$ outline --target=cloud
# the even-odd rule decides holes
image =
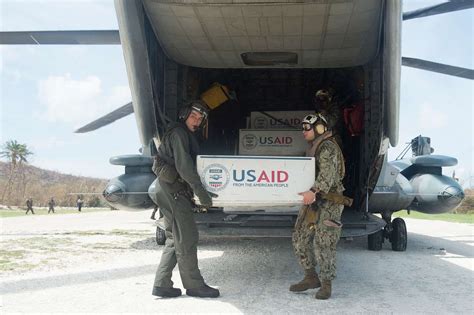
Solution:
[[[40,139],[33,141],[33,146],[32,144],[33,151],[41,150],[46,149],[46,150],[58,148],[63,147],[67,144],[66,143],[65,141],[55,136],[50,136],[49,138],[45,139]]]
[[[113,87],[109,90],[104,91],[102,87],[102,82],[98,76],[90,75],[83,79],[73,79],[69,73],[62,76],[50,76],[46,79],[38,81],[38,96],[41,103],[46,106],[45,110],[40,116],[48,121],[68,123],[73,124],[75,128],[82,124],[87,123],[113,110],[130,101],[130,91],[128,86],[117,86]]]
[[[446,126],[448,122],[448,120],[445,113],[436,109],[431,105],[426,103],[421,105],[421,108],[419,114],[419,119],[421,128],[425,130],[431,130],[440,128]],[[449,108],[449,106],[446,107]]]

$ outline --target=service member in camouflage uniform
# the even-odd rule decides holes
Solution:
[[[52,196],[48,203],[49,208],[48,213],[49,214],[51,212],[55,213],[54,207],[55,205],[55,201],[53,197]]]
[[[342,182],[344,175],[344,162],[341,150],[332,136],[332,132],[327,127],[327,123],[324,117],[319,114],[306,116],[303,121],[303,134],[309,145],[305,156],[315,157],[316,169],[316,176],[314,184],[308,191],[300,193],[303,197],[304,204],[297,219],[292,239],[295,253],[305,272],[305,278],[300,282],[290,286],[290,291],[297,292],[313,288],[322,287],[316,294],[316,299],[328,299],[331,295],[331,282],[336,276],[336,246],[340,237],[342,224],[340,222],[341,216],[344,206],[317,197],[318,192],[343,194],[344,189]],[[309,222],[307,212],[316,211],[308,214],[313,214],[314,222]],[[315,269],[317,265],[320,269],[319,278]]]
[[[334,91],[330,88],[328,89],[321,89],[316,92],[314,100],[315,106],[315,111],[323,115],[327,122],[327,127],[332,131],[334,139],[335,139],[340,147],[342,147],[342,142],[341,138],[344,127],[343,124],[342,113],[334,97]]]
[[[198,267],[197,251],[198,233],[193,211],[193,205],[191,200],[193,193],[197,195],[201,204],[205,207],[213,206],[211,197],[202,184],[196,168],[195,162],[199,147],[197,140],[194,133],[205,123],[208,112],[207,106],[200,101],[193,101],[186,105],[179,114],[179,122],[171,125],[162,139],[153,168],[158,177],[156,188],[157,192],[155,201],[164,217],[166,241],[156,275],[152,294],[161,297],[176,297],[181,295],[181,290],[173,287],[173,283],[171,279],[174,267],[178,264],[181,279],[187,295],[201,297],[219,297],[219,290],[210,287],[205,283]]]
[[[32,198],[28,198],[26,202],[27,209],[26,213],[27,215],[30,210],[32,214],[35,214],[33,208],[33,200]]]

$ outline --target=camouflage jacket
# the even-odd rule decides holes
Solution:
[[[342,183],[345,174],[344,159],[341,150],[333,138],[329,138],[322,141],[316,150],[315,157],[315,182],[313,187],[325,193],[332,192],[342,193],[344,191],[344,187]]]

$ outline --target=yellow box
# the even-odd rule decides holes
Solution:
[[[210,108],[210,109],[214,109],[221,105],[223,103],[230,99],[229,93],[229,89],[225,86],[218,83],[213,83],[213,85],[207,90],[201,94],[201,100],[205,102]]]

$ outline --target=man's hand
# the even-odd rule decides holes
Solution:
[[[204,192],[206,193],[203,193],[198,196],[201,206],[203,206],[205,208],[210,208],[212,205],[212,199],[208,192]]]
[[[209,192],[208,190],[209,195],[213,198],[218,198],[218,194],[212,193],[214,192]]]
[[[305,205],[309,205],[315,202],[316,200],[316,193],[314,193],[311,191],[307,191],[299,193],[299,195],[303,196],[303,202]]]

